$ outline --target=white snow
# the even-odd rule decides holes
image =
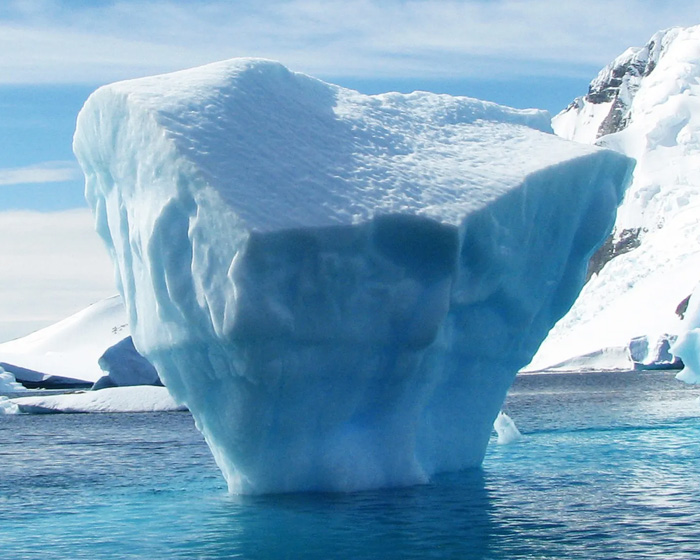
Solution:
[[[104,374],[97,362],[107,348],[115,344],[130,334],[128,323],[120,295],[100,301],[73,315],[50,326],[18,339],[0,344],[0,362],[5,363],[46,374],[93,382]]]
[[[165,387],[143,386],[117,387],[85,392],[56,395],[21,397],[10,399],[11,404],[17,406],[17,412],[32,413],[49,413],[53,412],[74,413],[134,413],[184,411],[186,407],[175,402]]]
[[[621,90],[628,123],[621,131],[600,137],[596,143],[638,159],[631,185],[620,208],[615,226],[618,233],[639,227],[641,246],[612,260],[585,287],[573,308],[553,329],[529,369],[538,369],[605,348],[622,348],[634,337],[647,335],[651,341],[681,332],[680,318],[675,311],[680,302],[691,293],[700,276],[700,104],[700,26],[657,33],[646,47],[626,52],[604,70],[592,86],[610,77],[613,67],[622,63],[652,61],[651,72],[645,76],[626,76]],[[569,138],[592,141],[589,132],[596,125],[591,125],[585,135],[577,130],[588,127],[585,114],[606,109],[601,106],[597,109],[584,99],[578,99],[575,107],[557,116],[553,124],[555,131]],[[625,368],[624,361],[616,365]]]
[[[552,121],[552,126],[554,133],[561,137],[588,144],[592,144],[597,140],[599,127],[612,108],[612,102],[594,104],[585,102],[579,98],[574,102],[574,106],[556,116]]]
[[[290,71],[273,61],[236,59],[191,70],[102,87],[90,97],[79,116],[73,147],[86,175],[86,192],[100,233],[112,253],[136,348],[152,362],[171,393],[191,410],[233,492],[257,493],[308,490],[349,490],[424,482],[434,473],[480,464],[504,396],[517,370],[529,361],[554,321],[568,309],[582,285],[587,259],[610,230],[632,163],[618,153],[568,142],[549,134],[546,112],[509,109],[477,100],[424,93],[365,96]]]

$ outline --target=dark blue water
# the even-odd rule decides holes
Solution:
[[[442,476],[427,486],[343,495],[318,494],[257,497],[229,497],[222,478],[188,414],[15,416],[0,416],[0,558],[121,559],[297,558],[622,559],[660,558],[678,560],[700,558],[700,404],[696,401],[699,391],[675,382],[671,373],[648,373],[527,376],[517,379],[505,408],[526,437],[516,444],[490,446],[483,469]]]

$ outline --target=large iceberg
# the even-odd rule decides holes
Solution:
[[[424,93],[366,96],[291,71],[272,61],[237,59],[176,73],[112,84],[94,92],[79,115],[73,147],[86,175],[86,196],[95,213],[97,229],[113,256],[135,346],[154,365],[169,391],[191,410],[233,492],[252,493],[321,490],[342,491],[425,482],[433,473],[480,465],[498,411],[517,370],[528,362],[555,321],[571,306],[583,283],[589,257],[608,234],[632,168],[631,160],[614,152],[568,142],[549,134],[549,117],[544,111],[519,111],[476,100]]]

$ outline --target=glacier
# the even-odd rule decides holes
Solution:
[[[528,369],[547,369],[555,365],[569,369],[593,369],[603,364],[597,356],[606,355],[605,368],[630,369],[635,363],[642,367],[673,367],[673,361],[657,351],[685,330],[681,321],[684,303],[700,278],[700,179],[697,172],[700,164],[700,26],[673,28],[655,33],[644,46],[628,49],[605,67],[591,83],[587,94],[579,98],[552,120],[555,133],[565,138],[613,149],[637,160],[631,184],[620,207],[608,253],[568,314],[555,326]],[[635,340],[645,340],[650,351],[646,356],[633,356]]]
[[[507,390],[519,368],[528,363],[554,322],[570,308],[584,281],[588,259],[609,233],[634,163],[618,153],[554,137],[545,111],[512,109],[476,100],[421,92],[367,96],[291,71],[274,61],[234,59],[189,70],[108,85],[90,95],[78,117],[73,149],[86,176],[86,197],[113,261],[135,348],[149,360],[176,401],[188,406],[232,492],[347,491],[427,482],[432,474],[479,465]]]

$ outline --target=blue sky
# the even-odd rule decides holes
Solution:
[[[253,0],[232,1],[122,0],[4,0],[0,5],[0,227],[0,249],[4,269],[26,270],[19,258],[28,246],[35,247],[36,263],[65,254],[66,263],[79,249],[83,258],[71,260],[74,278],[94,278],[94,283],[72,282],[67,274],[39,264],[26,274],[0,275],[0,341],[54,321],[114,291],[110,272],[95,274],[95,267],[109,267],[98,241],[78,243],[77,219],[90,237],[89,216],[78,219],[71,209],[85,208],[81,174],[72,156],[71,141],[76,115],[89,93],[104,83],[185,68],[237,56],[257,56],[279,60],[292,69],[368,93],[423,90],[477,97],[519,107],[540,107],[554,113],[564,108],[575,96],[585,94],[587,85],[600,69],[629,46],[642,46],[659,28],[700,23],[700,0],[589,0],[582,2],[543,0]],[[39,225],[50,220],[24,211],[51,213],[53,236],[38,236]]]
[[[518,107],[540,107],[556,112],[581,93],[600,68],[630,45],[643,45],[654,31],[671,25],[693,25],[700,16],[700,1],[671,2],[640,0],[561,2],[538,0],[343,0],[208,1],[6,0],[0,8],[0,211],[14,209],[57,210],[83,205],[80,172],[72,162],[71,139],[76,114],[88,94],[102,83],[188,67],[235,56],[261,56],[279,60],[294,69],[365,92],[428,90],[483,98]]]

